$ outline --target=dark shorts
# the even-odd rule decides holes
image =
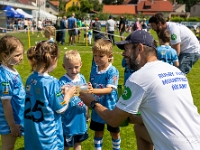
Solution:
[[[92,120],[91,119],[90,128],[91,130],[98,131],[103,131],[104,129],[104,124],[96,122]],[[110,132],[115,133],[119,133],[120,132],[120,128],[118,127],[112,127],[108,125],[107,126],[107,130]]]
[[[77,34],[76,30],[72,29],[74,30],[68,30],[68,32],[69,36],[73,36],[77,35]]]
[[[86,132],[85,134],[81,135],[70,136],[68,137],[64,136],[64,146],[69,147],[74,147],[75,143],[79,143],[85,141],[87,138],[88,140],[88,133]]]
[[[179,68],[183,73],[188,74],[192,68],[192,67],[198,60],[200,56],[200,54],[194,53],[183,53],[179,55]]]

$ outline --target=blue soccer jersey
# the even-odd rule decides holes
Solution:
[[[164,62],[166,62],[172,65],[177,61],[178,61],[178,56],[176,50],[171,47],[171,46],[166,45],[162,45],[158,47],[157,48],[157,55],[158,59]]]
[[[94,95],[96,99],[97,100],[104,106],[108,108],[110,110],[112,110],[115,106],[118,99],[117,87],[118,85],[119,73],[117,69],[111,64],[110,64],[105,71],[98,72],[98,66],[93,66],[90,75],[90,81],[94,89],[95,88],[101,88],[112,87],[113,89],[111,93],[110,94],[102,95]],[[92,117],[91,117],[93,121],[101,123],[105,123],[105,121],[101,119],[97,113],[93,110],[92,111]]]
[[[134,71],[135,70],[130,70],[127,65],[126,62],[125,58],[123,58],[122,61],[122,67],[124,67],[124,86],[126,82],[126,81],[129,77]]]
[[[68,108],[62,116],[63,127],[64,135],[66,136],[81,135],[86,133],[87,132],[86,113],[86,106],[81,100],[78,96],[75,96],[71,98],[69,104],[68,103]],[[79,78],[76,80],[72,80],[66,73],[65,75],[61,77],[59,81],[60,81],[61,86],[66,85],[74,86],[84,84],[86,84],[86,81],[83,75],[79,74],[78,73]]]
[[[23,127],[21,128],[23,131],[24,123],[24,108],[25,96],[25,92],[23,84],[20,76],[17,71],[13,71],[6,67],[7,66],[0,65],[0,99],[1,97],[0,106],[0,134],[10,134],[11,132],[8,124],[5,117],[3,108],[2,103],[2,101],[6,100],[10,100],[10,102],[12,106],[13,114],[15,123],[20,125]]]
[[[42,74],[35,72],[33,72],[28,78],[26,82],[26,91],[25,110],[24,115],[25,121],[24,119],[25,139],[25,149],[30,150],[41,150],[45,149],[54,150],[64,150],[64,143],[61,117],[60,113],[62,113],[66,110],[67,106],[64,100],[63,94],[61,93],[61,89],[58,80],[51,76],[46,73]]]

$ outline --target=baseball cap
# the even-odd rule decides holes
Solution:
[[[110,39],[106,38],[104,34],[102,33],[97,33],[96,35],[95,33],[94,41],[96,41],[100,39],[102,39],[110,41]]]
[[[156,44],[154,39],[152,35],[149,33],[145,31],[141,30],[138,30],[133,32],[123,41],[118,42],[114,43],[119,47],[117,48],[124,50],[124,46],[125,44],[134,43],[132,44],[136,43],[140,43],[147,46],[152,47],[156,49]]]

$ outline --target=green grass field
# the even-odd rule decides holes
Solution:
[[[59,45],[59,46],[61,53],[60,57],[58,61],[58,65],[56,69],[51,73],[54,76],[58,78],[62,76],[65,72],[61,65],[62,65],[62,58],[64,54],[65,51],[70,50],[77,50],[80,52],[82,59],[83,65],[81,69],[81,72],[85,77],[87,81],[89,80],[89,76],[91,64],[92,56],[91,49],[91,45],[86,46],[85,42],[80,44],[76,44],[76,46],[68,46],[67,44],[63,46]],[[198,61],[194,66],[191,72],[187,75],[191,88],[192,93],[194,100],[195,105],[197,106],[198,110],[200,110],[200,80],[199,76],[200,72],[200,61]],[[124,150],[137,150],[136,145],[135,136],[133,130],[133,125],[130,125],[126,127],[121,127],[121,149]],[[123,83],[123,69],[121,65],[122,57],[121,52],[123,51],[119,50],[116,46],[113,47],[114,55],[114,60],[113,65],[118,69],[120,73],[119,84],[122,85]],[[31,72],[31,69],[26,57],[25,53],[23,62],[18,66],[16,67],[22,78],[24,83]],[[83,142],[82,145],[82,149],[85,150],[89,150],[93,149],[93,138],[94,134],[90,129],[89,132],[89,139]],[[106,150],[111,150],[112,148],[111,138],[108,131],[106,129],[103,141],[103,149]],[[28,38],[27,33],[13,33],[11,34],[19,38],[23,43],[25,48],[25,52],[28,48]],[[16,143],[15,150],[24,150],[23,137],[18,139]],[[45,38],[37,38],[35,33],[32,35],[30,32],[31,38],[31,43],[32,47],[37,41],[45,40]],[[157,39],[157,37],[154,32],[151,32],[153,36]],[[115,37],[116,41],[120,41],[119,37]],[[83,34],[81,37],[81,43],[83,40]],[[1,148],[1,139],[0,141],[0,150]],[[67,42],[68,40],[68,34],[66,40]],[[63,49],[66,47],[68,49]],[[119,33],[115,33],[118,34],[119,36]],[[128,33],[125,34],[128,35]]]

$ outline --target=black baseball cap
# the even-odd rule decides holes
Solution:
[[[114,43],[119,47],[117,48],[124,50],[124,46],[125,44],[134,43],[132,44],[136,43],[140,43],[147,46],[152,47],[155,49],[156,49],[157,45],[156,47],[156,43],[152,35],[149,33],[145,31],[141,30],[138,30],[133,32],[123,41],[118,42]]]
[[[106,36],[102,33],[98,32],[100,33],[95,34],[94,41],[96,41],[100,39],[102,39],[110,41],[110,39],[106,38]]]

